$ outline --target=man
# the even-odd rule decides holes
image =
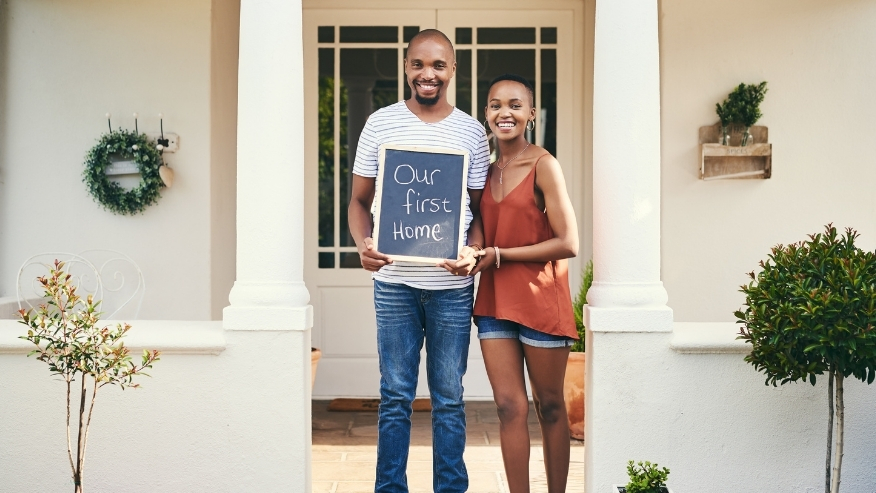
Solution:
[[[376,492],[407,492],[406,469],[410,438],[412,404],[417,386],[420,351],[426,341],[427,374],[432,406],[433,456],[433,487],[435,492],[465,492],[468,488],[468,479],[463,457],[466,436],[462,381],[467,365],[473,298],[473,279],[467,276],[475,264],[474,252],[481,249],[482,239],[478,207],[489,164],[489,153],[484,129],[477,120],[448,104],[446,90],[456,70],[455,54],[451,42],[442,32],[430,29],[420,32],[410,41],[403,67],[413,97],[381,109],[371,115],[361,134],[356,152],[352,193],[348,212],[350,232],[356,243],[363,268],[373,273],[379,359],[381,371]],[[372,238],[372,208],[378,171],[378,147],[388,143],[446,148],[465,151],[469,154],[468,197],[465,226],[467,242],[456,261],[443,261],[439,266],[395,261],[374,249]]]

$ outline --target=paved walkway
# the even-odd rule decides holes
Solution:
[[[328,401],[313,401],[313,492],[373,492],[376,458],[377,412],[327,412]],[[470,480],[470,493],[508,493],[499,445],[498,420],[493,402],[466,402],[467,442],[465,458]],[[414,412],[413,416],[412,443],[408,466],[408,481],[411,492],[432,492],[432,480],[431,421],[429,412]],[[541,436],[534,411],[531,406],[529,422],[531,445],[530,475],[532,493],[547,492],[541,444]],[[584,492],[584,441],[571,440],[570,471],[567,492]]]

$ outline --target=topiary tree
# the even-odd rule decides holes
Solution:
[[[767,262],[760,261],[761,272],[748,274],[753,281],[741,287],[747,308],[734,313],[742,325],[738,338],[752,344],[752,352],[744,359],[766,375],[766,384],[774,386],[804,379],[815,385],[817,376],[827,374],[829,410],[825,489],[826,493],[839,493],[843,449],[844,417],[843,381],[851,376],[871,384],[876,376],[876,253],[863,251],[853,244],[859,233],[849,228],[839,237],[836,228],[828,224],[824,233],[809,235],[809,240],[785,246],[779,245],[773,248]],[[836,412],[836,434],[834,438],[834,399]]]

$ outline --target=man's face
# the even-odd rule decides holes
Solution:
[[[408,51],[405,60],[405,71],[408,83],[414,96],[419,104],[426,105],[434,105],[446,96],[446,86],[450,81],[455,73],[456,65],[454,54],[451,48],[443,40],[436,38],[426,38],[412,45]]]

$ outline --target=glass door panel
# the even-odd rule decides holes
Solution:
[[[420,30],[434,25],[435,11],[323,11],[307,10],[305,26],[305,65],[316,65],[316,70],[305,70],[309,75],[305,83],[307,114],[316,116],[307,129],[315,134],[307,140],[308,161],[316,165],[307,169],[314,178],[306,188],[307,220],[305,226],[308,232],[306,258],[318,271],[317,276],[339,277],[347,285],[351,276],[365,283],[367,274],[363,274],[354,242],[347,228],[347,206],[352,190],[352,173],[358,139],[370,113],[407,97],[410,91],[404,79],[402,59],[407,42]],[[341,274],[342,269],[349,269],[348,274]]]
[[[513,73],[525,77],[533,86],[537,111],[535,129],[528,132],[527,138],[548,150],[558,158],[567,176],[571,176],[572,142],[571,124],[572,72],[572,17],[570,11],[468,11],[438,10],[438,29],[452,36],[457,52],[457,76],[448,93],[455,105],[483,122],[489,83],[494,77],[507,73]],[[567,66],[558,73],[558,60],[562,60]],[[564,99],[567,104],[558,106]]]
[[[367,119],[374,111],[403,99],[409,92],[404,79],[402,59],[407,42],[421,29],[435,27],[436,10],[323,10],[305,9],[303,13],[305,146],[304,199],[304,278],[313,308],[312,344],[323,351],[314,395],[377,395],[379,378],[370,273],[361,268],[358,253],[348,230],[347,208],[352,189],[352,173],[359,137]],[[278,223],[277,228],[289,227]]]

